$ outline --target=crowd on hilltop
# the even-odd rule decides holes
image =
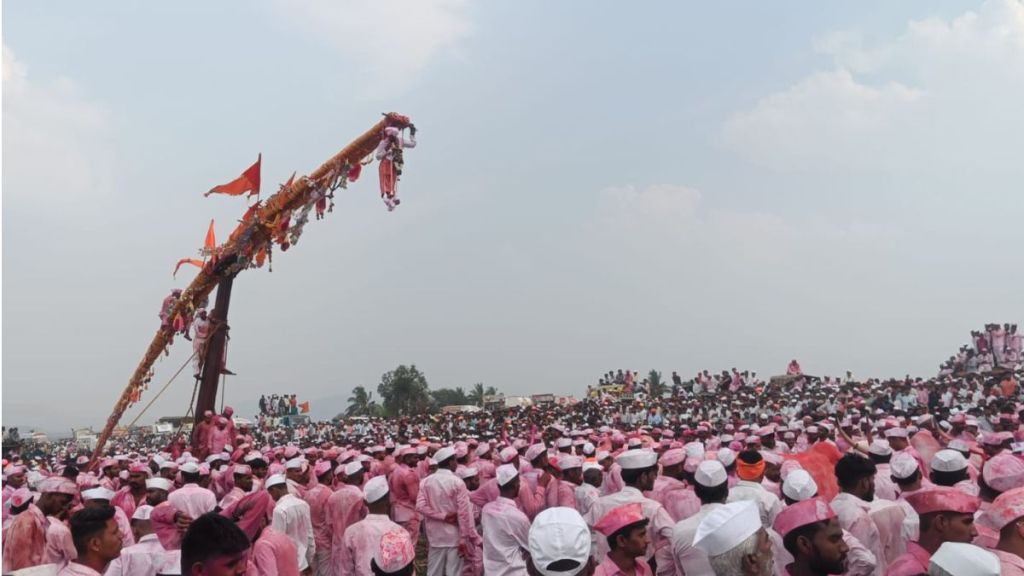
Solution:
[[[299,414],[299,405],[296,394],[286,394],[280,395],[274,394],[270,396],[261,395],[258,405],[259,411],[259,416],[264,416],[273,417]]]
[[[203,414],[190,442],[138,435],[117,439],[95,466],[69,442],[52,444],[31,456],[12,454],[4,464],[4,573],[46,564],[63,576],[184,574],[206,576],[210,567],[229,558],[252,574],[326,576],[410,574],[417,569],[417,542],[426,552],[426,574],[578,575],[889,574],[1024,574],[1024,432],[1020,366],[1009,366],[1012,337],[993,371],[956,370],[931,378],[867,379],[810,377],[793,360],[783,377],[763,380],[752,372],[702,373],[686,381],[674,372],[669,383],[630,372],[608,373],[593,394],[574,404],[544,404],[458,413],[421,413],[286,425],[236,425],[231,412]]]
[[[1024,341],[1015,324],[1002,324],[994,323],[985,325],[983,330],[971,332],[971,343],[963,346],[940,367],[940,376],[947,376],[957,374],[985,374],[999,369],[1010,370],[1019,369],[1024,359]]]

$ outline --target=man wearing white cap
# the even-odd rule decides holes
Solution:
[[[694,538],[694,547],[702,550],[707,554],[709,563],[716,575],[770,576],[773,572],[773,560],[771,543],[766,530],[761,523],[761,517],[757,504],[751,501],[746,500],[727,504],[711,512],[701,521]]]
[[[727,471],[719,460],[704,460],[698,465],[694,475],[694,491],[702,505],[697,513],[675,524],[671,538],[671,549],[676,572],[688,576],[714,576],[705,551],[692,545],[698,528],[703,519],[717,509],[725,505],[729,491]]]
[[[168,495],[168,502],[178,510],[194,519],[215,509],[218,501],[212,491],[199,485],[200,477],[199,466],[191,461],[181,465],[179,469],[184,485]]]
[[[417,500],[417,511],[423,516],[429,545],[428,560],[428,576],[461,576],[463,569],[463,557],[468,553],[467,546],[479,546],[481,538],[476,531],[472,504],[465,483],[453,474],[456,467],[455,449],[447,446],[437,451],[434,457],[438,467],[436,472],[422,480]]]
[[[635,502],[641,502],[644,517],[650,520],[647,526],[648,546],[644,559],[655,569],[657,574],[671,574],[674,570],[668,545],[674,524],[662,505],[658,502],[644,496],[642,492],[652,490],[657,476],[657,453],[649,450],[638,449],[625,451],[616,459],[622,470],[622,479],[625,485],[619,492],[600,497],[594,504],[584,519],[592,527],[612,509]],[[595,537],[597,546],[595,560],[599,563],[603,562],[608,551],[608,539]]]
[[[312,526],[310,508],[308,504],[288,491],[287,480],[284,475],[276,474],[269,477],[265,484],[267,490],[276,503],[273,512],[272,527],[277,531],[287,535],[296,545],[298,552],[298,568],[301,573],[311,567],[316,551],[315,537]]]
[[[233,486],[221,500],[219,506],[222,510],[227,508],[232,504],[240,500],[246,495],[252,491],[253,485],[253,478],[250,466],[245,464],[235,464],[232,468],[233,482]]]
[[[344,483],[328,498],[326,514],[332,537],[331,552],[331,558],[332,576],[343,576],[338,568],[341,564],[341,559],[344,534],[348,527],[363,519],[367,513],[363,492],[361,487],[364,476],[364,469],[360,461],[354,460],[344,465],[339,465],[335,473]]]
[[[420,478],[414,469],[418,456],[415,447],[404,447],[396,453],[398,465],[392,472],[388,479],[391,495],[393,520],[404,527],[409,534],[414,547],[418,540],[420,523],[420,518],[415,508],[419,490]]]
[[[980,547],[971,544],[951,542],[946,542],[931,556],[928,571],[929,576],[1012,576],[1012,574],[1002,570],[1000,565],[999,558],[994,554]]]
[[[530,527],[530,521],[513,500],[518,495],[520,484],[517,469],[509,463],[496,468],[496,479],[501,495],[495,500],[486,504],[481,511],[481,521],[483,544],[483,567],[485,575],[508,576],[527,576],[527,571],[524,551],[528,549],[528,539]]]
[[[593,574],[595,565],[591,555],[591,533],[589,527],[577,511],[562,506],[541,511],[535,519],[529,530],[528,538],[529,552],[528,568],[530,576],[589,576]]]
[[[147,505],[140,505],[135,511],[131,520],[132,530],[137,539],[137,544],[122,548],[120,556],[112,561],[103,576],[154,576],[161,572],[163,568],[173,560],[177,560],[177,554],[173,554],[164,549],[154,532],[150,516],[153,507]]]
[[[146,504],[155,507],[167,501],[169,493],[173,486],[172,481],[160,477],[146,479]]]
[[[104,507],[110,505],[110,500],[114,497],[115,492],[104,487],[98,487],[89,490],[85,490],[81,492],[82,499],[84,507]],[[115,511],[114,518],[121,532],[122,542],[123,547],[128,547],[134,545],[135,541],[132,532],[130,522],[122,509],[117,506],[113,507]]]
[[[875,493],[878,498],[895,501],[899,492],[895,483],[891,477],[891,471],[890,464],[893,452],[887,441],[883,439],[876,439],[868,446],[868,456],[876,465]]]
[[[369,512],[366,517],[348,527],[343,535],[341,553],[340,574],[360,576],[373,576],[371,561],[379,547],[380,541],[383,535],[393,530],[402,530],[401,526],[392,521],[388,516],[391,510],[388,481],[384,476],[378,476],[369,480],[364,488],[364,498]]]

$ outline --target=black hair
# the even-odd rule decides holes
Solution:
[[[651,467],[632,469],[621,469],[621,475],[623,482],[627,485],[635,485],[641,476],[649,472],[656,470],[656,466],[651,466]]]
[[[69,465],[64,468],[61,474],[62,477],[68,478],[73,480],[76,479],[80,472],[76,465]]]
[[[737,460],[740,460],[747,464],[756,464],[760,462],[764,459],[762,455],[758,451],[754,450],[745,450],[737,453]]]
[[[854,488],[862,479],[874,476],[877,472],[877,468],[874,462],[867,458],[856,454],[846,454],[835,464],[835,474],[839,485],[842,489],[846,490]]]
[[[873,463],[877,464],[886,464],[890,463],[892,456],[891,454],[885,455],[880,455],[872,453],[869,453],[868,456]]]
[[[969,476],[967,469],[963,469],[954,471],[944,471],[932,470],[930,474],[930,478],[933,483],[942,486],[951,487],[960,481],[967,480]]]
[[[641,529],[641,530],[646,529],[650,519],[645,518],[641,520],[624,526],[615,532],[607,536],[608,545],[611,550],[617,549],[617,544],[616,539],[620,536],[624,537],[628,539],[630,535],[634,530]]]
[[[115,517],[115,509],[109,505],[86,507],[71,516],[69,523],[73,543],[79,557],[84,556],[87,552],[89,540],[107,528],[107,522]]]
[[[783,538],[783,543],[784,547],[789,553],[795,557],[797,556],[797,549],[796,542],[799,537],[803,536],[813,540],[814,535],[820,530],[825,528],[828,524],[828,521],[817,521],[792,530]]]
[[[728,494],[728,482],[726,481],[717,486],[709,487],[703,485],[695,482],[693,486],[694,492],[700,500],[702,504],[715,503],[719,503],[725,500]]]
[[[268,463],[264,459],[260,458],[255,458],[248,462],[249,466],[254,469],[259,468],[263,468],[268,467]]]
[[[200,473],[194,473],[180,472],[184,483],[199,483],[200,479]]]
[[[919,478],[921,474],[920,469],[915,469],[913,473],[909,477],[905,478],[898,478],[892,475],[892,478],[898,486],[902,487],[911,485],[916,482]]]
[[[370,567],[372,572],[375,576],[414,576],[415,562],[411,562],[400,570],[393,572],[385,572],[378,566],[375,559],[371,559],[371,563]]]
[[[250,542],[245,533],[230,519],[214,512],[203,515],[193,520],[183,538],[181,546],[181,570],[182,576],[189,576],[195,563],[203,563],[220,556],[230,556],[240,554],[249,548]]]

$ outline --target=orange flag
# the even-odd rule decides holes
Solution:
[[[310,405],[308,401],[300,404],[300,413],[308,413],[310,409]]]
[[[180,259],[174,269],[174,277],[182,264],[190,264],[195,266],[199,268],[203,268],[205,264],[203,260],[188,258]]]
[[[260,190],[261,153],[257,161],[237,178],[231,182],[216,186],[203,195],[208,196],[214,193],[218,193],[230,195],[240,195],[248,192],[250,196],[259,194]]]
[[[209,226],[204,245],[204,249],[211,252],[216,248],[216,243],[215,234],[214,221],[212,218]]]

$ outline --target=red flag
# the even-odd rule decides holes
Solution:
[[[205,241],[204,248],[206,251],[211,252],[216,248],[216,243],[215,234],[214,221],[212,218],[209,226]]]
[[[190,264],[200,268],[204,267],[205,263],[203,260],[188,258],[180,259],[174,269],[174,277],[182,264]]]
[[[207,196],[214,193],[220,193],[230,195],[240,195],[247,192],[251,195],[258,195],[260,191],[260,179],[261,153],[257,161],[237,178],[229,183],[216,186],[203,195]]]
[[[299,405],[300,409],[300,413],[308,413],[310,409],[310,405],[308,401],[304,402]]]

